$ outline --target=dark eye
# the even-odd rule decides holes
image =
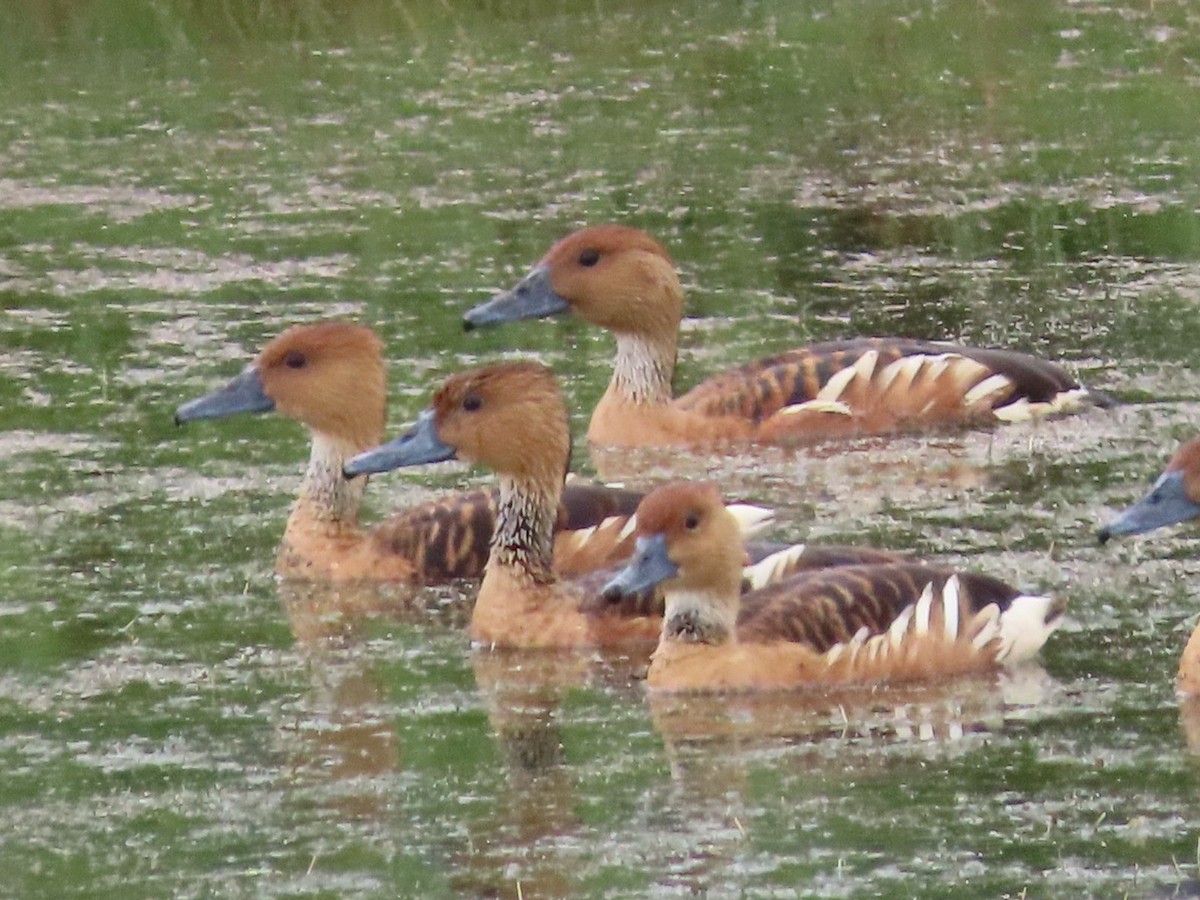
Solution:
[[[482,407],[483,403],[482,399],[477,394],[471,394],[466,396],[462,402],[462,409],[468,412],[473,412],[478,410]]]
[[[694,530],[700,525],[700,515],[696,512],[690,512],[685,520],[685,527],[689,530]]]
[[[599,251],[592,249],[586,249],[580,253],[579,260],[579,264],[585,267],[593,267],[599,262],[600,256]]]
[[[303,353],[296,351],[289,351],[284,358],[284,363],[288,368],[297,369],[303,368],[306,364],[306,358]]]

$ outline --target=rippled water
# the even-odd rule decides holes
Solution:
[[[1174,665],[1198,610],[1194,530],[1096,548],[1095,526],[1141,491],[1171,447],[1200,421],[1193,335],[1200,333],[1199,18],[1189,4],[824,2],[638,4],[288,3],[194,5],[176,1],[15,3],[0,9],[0,465],[0,735],[3,892],[16,896],[829,896],[1167,896],[1197,892],[1200,718],[1172,695]],[[1070,601],[1070,619],[1031,671],[950,687],[671,703],[648,702],[635,676],[644,660],[472,652],[460,629],[469,598],[454,590],[357,596],[276,592],[273,552],[307,452],[295,425],[268,417],[174,429],[173,407],[225,381],[284,324],[330,316],[374,324],[391,347],[392,428],[412,418],[442,374],[495,355],[535,352],[564,374],[580,432],[606,381],[612,342],[577,322],[531,323],[464,336],[461,311],[519,276],[554,239],[579,224],[616,219],[651,229],[676,255],[689,289],[679,386],[727,364],[812,339],[885,332],[1021,348],[1064,359],[1083,380],[1127,401],[1113,411],[978,434],[727,456],[590,458],[580,446],[575,466],[647,486],[672,473],[719,478],[729,491],[779,507],[778,538],[871,542],[990,572]],[[448,466],[373,481],[373,515],[485,475]],[[385,610],[350,627],[321,613],[362,605]]]

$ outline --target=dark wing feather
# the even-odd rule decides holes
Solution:
[[[452,494],[419,504],[396,515],[373,530],[373,537],[382,552],[400,554],[411,561],[420,580],[427,584],[443,583],[456,579],[481,577],[489,554],[490,542],[497,514],[497,499],[494,491],[477,491]]]
[[[850,639],[864,626],[870,635],[885,632],[905,608],[916,603],[926,585],[932,582],[938,591],[952,575],[959,574],[960,603],[970,615],[995,602],[1003,613],[1019,592],[998,579],[974,573],[958,573],[950,569],[914,563],[884,565],[848,566],[806,573],[746,595],[738,623],[739,639],[746,641],[786,640],[806,644],[821,652]]]
[[[572,481],[565,486],[560,505],[559,528],[565,530],[577,530],[598,525],[606,519],[616,516],[630,516],[634,514],[643,496],[641,492],[592,483]]]
[[[881,366],[909,356],[957,353],[1009,378],[1014,386],[1011,392],[996,398],[996,407],[1027,397],[1032,402],[1046,402],[1062,391],[1078,388],[1078,383],[1060,365],[1017,351],[974,348],[921,340],[897,338],[861,338],[813,344],[731,369],[705,381],[676,401],[679,408],[710,416],[736,416],[760,422],[783,408],[813,400],[821,389],[836,373],[853,365],[868,351],[877,351]],[[1108,401],[1105,395],[1096,394],[1093,399],[1102,406]]]
[[[805,545],[803,553],[796,559],[791,568],[792,574],[806,571],[851,565],[884,564],[911,561],[912,557],[908,554],[867,547],[843,545]],[[747,557],[751,564],[760,562],[768,556],[788,549],[794,545],[768,541],[747,541],[746,546]]]
[[[457,579],[481,578],[488,556],[497,513],[498,495],[494,489],[451,494],[419,504],[392,517],[373,530],[373,537],[382,552],[402,555],[413,563],[419,580],[427,584],[443,583]],[[558,529],[576,530],[596,525],[613,515],[632,515],[642,496],[639,492],[587,483],[572,483],[564,489],[557,525]]]

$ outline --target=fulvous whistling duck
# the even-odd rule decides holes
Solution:
[[[342,475],[343,461],[380,443],[385,423],[387,379],[380,338],[368,327],[336,321],[293,326],[269,342],[242,374],[220,390],[180,406],[175,413],[176,423],[247,413],[278,412],[305,425],[311,433],[311,455],[300,493],[291,511],[276,560],[276,573],[283,578],[322,581],[410,581],[429,584],[482,576],[496,514],[496,495],[488,491],[458,493],[417,505],[368,530],[358,524],[367,478],[348,481]],[[623,558],[633,546],[628,521],[641,494],[593,485],[570,485],[556,514],[555,567],[566,573],[589,571]]]
[[[470,310],[463,319],[466,329],[574,310],[587,321],[616,334],[617,352],[612,379],[591,420],[587,438],[597,446],[709,446],[727,443],[808,443],[831,438],[992,423],[1071,411],[1088,403],[1107,405],[1109,398],[1082,388],[1059,366],[1024,353],[899,338],[865,338],[811,345],[731,369],[674,398],[672,384],[684,295],[673,261],[661,245],[644,231],[617,224],[580,229],[557,242],[517,286]]]
[[[637,548],[632,559],[604,591],[611,599],[661,584],[666,606],[663,630],[647,676],[649,688],[666,691],[727,691],[792,687],[803,685],[935,678],[990,669],[1033,656],[1060,622],[1064,606],[1048,598],[1024,595],[994,578],[916,563],[850,566],[799,575],[742,596],[740,591],[742,549],[735,524],[725,513],[717,487],[707,483],[675,482],[656,489],[645,496],[637,511]]]
[[[561,581],[552,572],[549,553],[551,529],[570,456],[571,438],[565,404],[556,378],[546,366],[529,361],[500,363],[451,375],[435,393],[431,404],[407,433],[385,445],[351,459],[344,468],[348,477],[457,458],[482,464],[499,474],[500,490],[496,528],[471,623],[472,638],[484,644],[521,647],[601,646],[656,639],[661,623],[661,605],[646,594],[610,603],[579,582]],[[818,548],[802,553],[784,551],[763,560],[746,572],[751,582],[770,581],[796,570],[890,556],[883,552],[848,548]],[[735,530],[744,527],[731,510]]]
[[[1162,473],[1145,496],[1102,528],[1098,534],[1099,541],[1104,544],[1113,536],[1145,533],[1158,528],[1191,520],[1200,517],[1200,436],[1189,440],[1179,447]],[[1187,642],[1176,677],[1176,686],[1179,693],[1191,696],[1200,695],[1200,626],[1196,627]]]

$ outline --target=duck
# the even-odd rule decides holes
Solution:
[[[571,435],[567,409],[559,382],[550,368],[534,360],[509,360],[451,374],[435,391],[431,403],[406,433],[384,445],[351,458],[343,468],[348,479],[404,467],[458,459],[487,466],[499,476],[499,496],[495,530],[469,627],[472,640],[484,646],[518,648],[609,647],[657,640],[662,621],[661,604],[652,591],[605,598],[592,580],[559,578],[552,567],[551,544],[553,522],[570,459]],[[778,549],[758,559],[741,574],[748,584],[765,584],[799,570],[891,557],[886,550],[798,546]],[[732,505],[729,514],[739,535],[745,526]]]
[[[1059,365],[1025,353],[895,337],[871,337],[812,344],[729,369],[675,398],[673,382],[684,295],[674,262],[662,245],[645,231],[616,223],[581,228],[558,241],[516,286],[469,310],[463,320],[466,330],[573,311],[588,322],[615,334],[617,348],[612,377],[592,416],[586,437],[594,446],[624,448],[655,446],[699,449],[730,444],[798,445],[848,437],[980,426],[1067,413],[1092,405],[1112,405],[1108,395],[1084,388]]]
[[[740,560],[743,552],[734,521],[724,514],[720,491],[709,482],[682,481],[665,484],[648,493],[637,507],[636,552],[603,591],[611,599],[660,585],[666,602],[662,630],[647,673],[647,687],[663,693],[753,691],[819,685],[941,679],[1010,666],[1034,656],[1061,621],[1065,605],[1048,597],[1023,594],[995,577],[913,562],[845,566],[801,574],[744,595],[740,589]]]
[[[326,321],[291,326],[268,342],[243,372],[219,390],[178,406],[174,416],[177,424],[241,414],[276,412],[305,426],[311,434],[310,460],[276,555],[275,572],[281,579],[324,582],[403,582],[431,584],[481,578],[497,511],[497,497],[493,491],[455,492],[406,509],[369,529],[358,521],[368,479],[347,480],[341,475],[344,461],[380,443],[385,429],[387,380],[382,341],[371,328],[350,322]],[[555,513],[554,567],[569,574],[591,571],[620,559],[632,549],[631,516],[642,493],[595,484],[579,483],[568,486]]]
[[[1106,544],[1112,537],[1145,533],[1160,528],[1189,521],[1200,517],[1200,435],[1186,441],[1179,446],[1147,494],[1102,527],[1097,535],[1100,544]],[[1175,681],[1177,693],[1184,697],[1193,698],[1200,696],[1200,624],[1191,633],[1183,652]]]

